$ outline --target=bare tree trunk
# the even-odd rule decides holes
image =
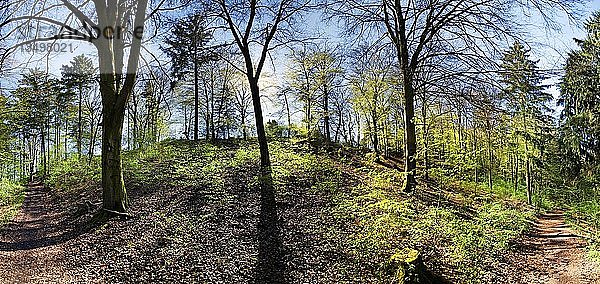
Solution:
[[[103,198],[103,208],[120,212],[126,212],[128,205],[128,200],[123,178],[122,168],[121,153],[122,146],[121,145],[123,122],[124,114],[124,110],[115,110],[117,111],[105,112],[103,114],[102,149],[102,176]]]
[[[291,114],[287,94],[284,94],[284,100],[286,109],[287,117],[287,122],[288,126],[287,137],[289,140],[291,137]]]
[[[197,59],[198,54],[197,45],[194,41],[194,131],[193,136],[195,141],[199,140],[198,139],[199,127],[199,85],[198,87],[199,81],[199,77],[198,79],[199,74],[198,57]]]
[[[515,189],[515,194],[519,188],[519,165],[521,162],[518,155],[515,155],[515,179],[514,183]]]
[[[204,85],[205,85],[204,89],[205,101],[205,140],[209,141],[210,137],[210,124],[211,126],[210,120],[211,122],[210,114],[209,93],[206,86],[206,82],[204,80]]]
[[[41,147],[40,151],[43,170],[42,175],[45,175],[46,170],[47,166],[46,153],[45,149],[46,145],[45,140],[46,140],[45,133],[45,126],[42,126],[41,131]]]
[[[479,158],[478,153],[478,149],[477,136],[475,118],[473,118],[473,144],[474,164],[474,179],[475,183],[478,183],[479,179],[478,174]]]
[[[95,139],[94,125],[95,121],[95,117],[91,115],[90,116],[90,137],[88,149],[88,165],[90,165],[93,158],[94,147]]]
[[[65,125],[64,131],[65,129],[64,142],[64,149],[65,155],[64,154],[65,161],[68,157],[68,143],[67,139],[68,127],[68,120],[65,119]]]
[[[526,140],[525,143],[525,149],[526,153],[525,157],[526,169],[526,177],[527,199],[529,205],[533,204],[532,203],[532,186],[531,169],[531,165],[529,156],[528,151],[528,144]]]
[[[513,158],[514,158],[509,149],[507,152],[508,161],[507,162],[507,167],[509,171],[510,177],[505,177],[508,179],[514,184],[514,163]]]
[[[190,139],[189,135],[188,126],[188,113],[187,106],[184,105],[183,108],[184,115],[183,132],[184,137],[189,140]]]
[[[258,79],[248,75],[249,79],[250,87],[253,103],[256,125],[256,127],[259,145],[261,162],[261,169],[262,175],[270,174],[271,169],[271,165],[266,134],[265,131],[261,105],[259,88],[258,83]]]
[[[377,114],[375,109],[373,109],[372,112],[372,123],[373,127],[372,132],[372,140],[374,151],[377,157],[378,157],[380,153],[379,154],[378,127],[377,118]]]
[[[356,113],[357,129],[357,147],[360,147],[361,143],[361,130],[360,115],[357,111]]]
[[[311,135],[311,129],[312,117],[311,110],[312,108],[311,103],[311,99],[308,99],[306,109],[307,130],[307,132],[310,139]]]
[[[127,144],[128,149],[132,150],[131,143],[131,119],[130,108],[127,108],[127,113],[126,117],[127,121],[126,120],[127,130],[127,134],[126,138]]]
[[[142,38],[134,36],[131,40],[127,64],[127,74],[123,73],[124,66],[125,42],[118,40],[110,40],[100,37],[96,44],[98,52],[100,75],[100,90],[102,97],[102,173],[103,209],[113,211],[126,212],[129,204],[123,178],[121,155],[122,145],[121,145],[123,125],[127,103],[134,89],[141,50]],[[138,0],[136,6],[134,20],[132,26],[136,29],[136,33],[142,34],[146,15],[148,0]],[[101,12],[117,8],[101,5],[96,7],[103,17],[99,17],[100,27],[108,27],[113,25],[115,20],[118,24],[123,19],[118,16],[109,19]]]
[[[82,150],[82,100],[83,92],[81,84],[79,85],[78,104],[78,127],[77,140],[78,160],[81,160]]]
[[[525,150],[525,163],[526,177],[525,175],[526,181],[526,187],[528,204],[531,205],[532,203],[532,196],[531,175],[531,168],[529,155],[529,151],[528,142],[526,138],[524,138]],[[525,112],[523,112],[523,119],[524,133],[527,133],[527,129],[526,118]]]
[[[423,120],[423,139],[424,167],[424,175],[425,179],[426,179],[430,178],[428,174],[430,165],[429,164],[429,149],[428,145],[429,139],[428,134],[427,113],[427,106],[424,98],[423,101],[421,105],[421,109]]]
[[[407,192],[412,192],[416,186],[416,152],[417,148],[416,141],[416,132],[414,118],[414,99],[415,95],[412,84],[412,80],[408,75],[409,70],[405,70],[403,83],[405,92],[404,94],[405,128],[405,163],[406,181],[404,190]]]
[[[140,141],[138,127],[139,129],[138,120],[138,108],[137,110],[138,103],[136,94],[133,92],[131,97],[131,101],[133,105],[132,112],[130,116],[129,115],[129,119],[133,121],[133,127],[132,136],[133,144],[132,142],[133,148],[131,149],[135,149],[139,148],[139,139]]]
[[[54,131],[55,129],[54,146],[54,159],[58,160],[60,156],[60,129],[61,125],[60,121],[57,116],[56,119],[55,124]]]
[[[324,119],[325,135],[326,143],[331,143],[330,123],[329,106],[329,94],[326,83],[325,85],[324,83],[323,101],[324,115]]]
[[[492,148],[491,133],[492,132],[489,117],[487,121],[487,125],[488,151],[488,184],[490,191],[493,189],[493,182],[492,177],[493,179],[493,153]]]
[[[210,137],[213,142],[216,138],[215,129],[215,96],[216,92],[214,71],[215,70],[211,69],[211,80],[210,82],[211,86],[210,107],[210,129],[211,133]]]
[[[340,131],[344,137],[345,135],[345,126],[343,123],[343,117],[342,110],[339,108],[337,108],[338,116],[338,121],[334,138],[335,142],[340,142],[340,141],[339,137]],[[343,129],[340,129],[341,128]]]
[[[247,140],[247,130],[245,118],[245,115],[242,115],[241,120],[242,128],[242,132],[243,140]]]

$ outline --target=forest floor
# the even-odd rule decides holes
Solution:
[[[0,283],[390,283],[389,274],[379,266],[388,259],[388,236],[394,236],[394,246],[405,246],[397,241],[409,234],[404,229],[411,226],[426,230],[415,235],[433,236],[435,240],[421,239],[424,261],[430,269],[455,283],[600,283],[599,265],[587,259],[585,239],[576,235],[564,221],[563,211],[556,210],[541,214],[533,219],[530,229],[513,240],[506,255],[485,257],[499,259],[499,263],[488,265],[486,258],[476,255],[470,265],[483,261],[481,273],[489,275],[479,280],[467,281],[471,276],[452,275],[465,269],[450,262],[444,248],[459,249],[443,236],[467,233],[474,228],[464,225],[481,218],[483,225],[502,217],[499,211],[491,211],[491,220],[478,216],[475,211],[490,208],[465,206],[460,200],[481,200],[459,192],[449,192],[437,187],[422,191],[421,197],[387,196],[406,200],[382,199],[385,192],[352,193],[352,189],[369,190],[373,187],[389,188],[392,193],[396,192],[388,181],[393,175],[382,179],[372,173],[390,168],[365,166],[353,160],[345,163],[333,162],[341,171],[332,172],[324,158],[278,150],[279,155],[274,156],[277,210],[272,232],[261,232],[261,215],[260,195],[255,189],[255,153],[234,145],[173,145],[164,146],[151,155],[140,153],[125,161],[127,186],[131,203],[131,218],[99,222],[96,218],[100,200],[98,185],[69,170],[59,176],[66,189],[48,188],[41,184],[28,184],[24,202],[17,216],[0,230]],[[415,207],[414,212],[424,212],[401,228],[392,223],[369,223],[371,218],[377,222],[398,222],[400,215],[410,215],[411,209],[403,204]],[[268,270],[277,272],[270,275],[259,267],[269,254],[281,261]],[[263,244],[260,235],[275,234],[275,242]],[[378,241],[387,241],[376,247],[362,240]],[[361,257],[357,252],[368,252],[372,248],[376,248],[373,253]],[[489,227],[481,227],[481,234],[491,234]],[[509,210],[507,223],[517,220]],[[336,177],[320,182],[316,176]],[[485,240],[495,243],[493,236],[485,235]],[[360,185],[370,179],[378,182]],[[346,203],[353,199],[360,203]],[[491,254],[480,250],[481,255]],[[432,219],[435,227],[428,225]]]

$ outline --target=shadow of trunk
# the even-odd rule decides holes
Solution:
[[[255,276],[255,283],[285,283],[284,276],[284,272],[285,266],[283,260],[283,252],[280,228],[278,220],[275,196],[275,190],[273,184],[273,180],[270,169],[262,171],[260,181],[260,212],[257,233],[259,246],[258,257]]]

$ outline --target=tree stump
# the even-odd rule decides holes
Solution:
[[[404,284],[411,284],[422,283],[426,284],[441,283],[446,283],[447,281],[433,275],[426,267],[422,259],[419,251],[408,248],[403,249],[398,251],[390,257],[389,263],[394,274],[393,283]]]

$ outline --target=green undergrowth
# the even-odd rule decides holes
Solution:
[[[477,283],[484,279],[486,272],[485,267],[496,264],[508,250],[510,240],[518,236],[528,228],[528,219],[533,219],[534,211],[522,209],[519,205],[519,196],[507,196],[503,194],[489,194],[478,184],[459,181],[445,176],[435,175],[434,179],[440,186],[435,191],[446,200],[453,202],[454,206],[438,205],[424,202],[423,197],[425,186],[420,186],[412,195],[401,193],[403,173],[393,169],[368,166],[356,169],[360,183],[348,192],[341,192],[337,199],[339,206],[334,214],[353,224],[353,231],[348,240],[348,249],[359,261],[379,263],[379,273],[383,280],[406,274],[396,272],[397,266],[391,265],[395,257],[405,251],[419,250],[433,262],[435,266],[444,266],[446,270],[453,270],[452,278],[461,283]],[[465,213],[465,208],[470,208],[472,213]]]
[[[181,187],[189,187],[210,185],[214,188],[220,187],[223,182],[220,175],[231,159],[230,153],[233,146],[219,146],[206,143],[196,143],[189,141],[167,141],[132,151],[126,152],[123,159],[123,165],[125,180],[130,183],[140,185],[174,186]]]
[[[18,212],[23,202],[24,198],[24,192],[25,188],[22,186],[6,179],[0,179],[0,226],[2,226],[11,220]]]
[[[51,166],[50,173],[46,182],[47,185],[55,189],[69,193],[75,193],[85,188],[94,184],[99,184],[101,177],[100,162],[99,158],[95,158],[89,163],[86,161],[79,161],[75,156],[68,159],[54,162]]]
[[[214,189],[222,187],[227,170],[248,172],[257,178],[258,166],[260,159],[259,152],[253,141],[234,141],[212,144],[213,143],[175,140],[169,140],[135,150],[123,152],[123,163],[124,177],[126,184],[139,185],[191,187],[209,186]],[[336,173],[329,170],[333,168],[328,161],[322,159],[315,155],[296,150],[282,142],[273,142],[269,145],[271,154],[272,168],[272,174],[275,185],[284,186],[296,183],[318,187],[325,186],[332,190],[338,187]],[[51,187],[66,191],[73,191],[83,186],[88,186],[92,183],[99,185],[101,177],[100,158],[95,156],[91,163],[73,158],[54,163],[47,182]]]

